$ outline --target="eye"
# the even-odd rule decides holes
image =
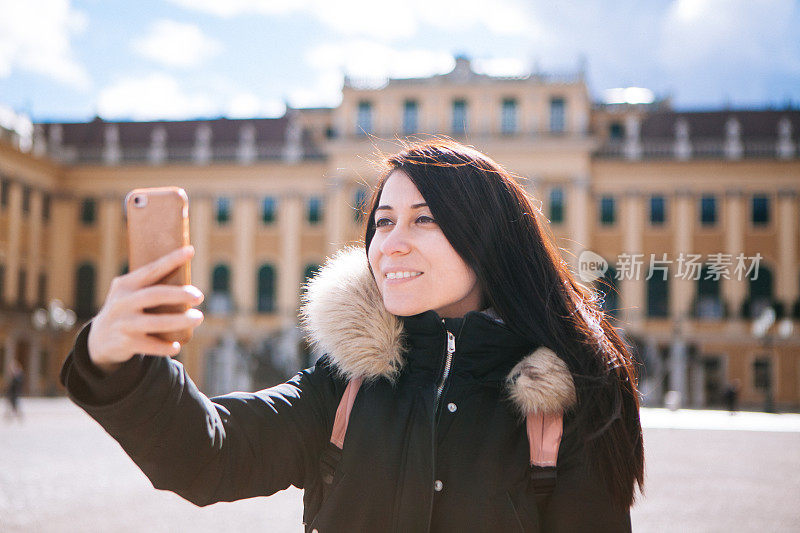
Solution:
[[[429,223],[436,223],[436,221],[431,217],[426,215],[422,215],[417,218],[417,222],[422,223],[428,224]]]
[[[387,225],[391,223],[390,219],[384,217],[379,219],[375,222],[375,226],[378,227],[382,227]]]

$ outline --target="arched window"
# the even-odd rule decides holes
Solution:
[[[749,287],[748,309],[750,318],[757,318],[765,309],[773,304],[773,278],[771,270],[762,264],[760,265],[755,279],[752,279],[753,273],[747,276]]]
[[[610,263],[608,269],[602,277],[598,279],[596,287],[602,294],[602,310],[607,314],[615,318],[619,318],[619,293],[618,282],[616,278],[617,271]]]
[[[367,189],[363,187],[359,187],[356,191],[354,199],[354,218],[356,222],[360,222],[364,214],[363,211],[364,211],[367,198]]]
[[[208,307],[209,312],[213,314],[223,314],[232,311],[232,305],[230,291],[230,268],[224,264],[217,264],[212,271],[212,292],[209,300]]]
[[[304,273],[303,284],[307,283],[310,278],[314,277],[319,270],[320,269],[320,265],[316,263],[310,263],[305,266]]]
[[[75,311],[77,316],[82,319],[89,318],[94,315],[95,309],[94,301],[95,299],[95,292],[96,274],[94,265],[88,262],[82,264],[77,268],[76,277]]]
[[[697,318],[716,319],[722,318],[724,314],[721,297],[720,298],[721,291],[720,287],[721,283],[719,279],[713,279],[716,277],[710,270],[709,265],[704,265],[701,270],[697,285],[696,308],[695,310]]]
[[[273,265],[269,264],[263,264],[258,271],[258,283],[257,308],[259,313],[267,313],[275,311],[275,269]]]
[[[669,273],[660,267],[651,272],[647,281],[647,316],[653,318],[664,318],[668,316],[669,310]]]

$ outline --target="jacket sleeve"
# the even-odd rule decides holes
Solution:
[[[327,359],[323,358],[312,368],[300,372],[286,383],[254,393],[238,392],[210,399],[201,393],[178,361],[158,356],[137,356],[110,375],[104,377],[89,360],[87,345],[90,322],[80,333],[62,368],[61,379],[71,399],[94,419],[114,438],[157,488],[172,491],[199,506],[272,494],[291,485],[302,488],[310,476],[318,476],[318,457],[329,438],[336,407],[345,385],[333,377]]]
[[[573,533],[618,533],[631,531],[630,510],[612,506],[611,498],[605,483],[589,466],[588,459],[583,448],[577,441],[577,436],[569,416],[564,416],[564,431],[557,461],[557,477],[555,487],[550,497],[541,520],[543,532],[550,533],[568,532]]]

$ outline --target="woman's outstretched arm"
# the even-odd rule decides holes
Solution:
[[[329,438],[336,407],[345,385],[333,378],[324,357],[315,367],[301,372],[284,384],[254,393],[234,393],[210,399],[199,391],[180,363],[167,357],[137,355],[110,373],[102,371],[93,364],[88,353],[87,340],[91,326],[90,322],[80,333],[62,369],[61,379],[71,399],[93,418],[117,441],[157,488],[172,491],[199,506],[271,494],[292,485],[302,488],[310,476],[318,476],[317,457]]]

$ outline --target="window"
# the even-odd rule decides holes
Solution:
[[[550,131],[553,133],[562,133],[565,129],[565,102],[563,98],[559,97],[553,97],[550,101]]]
[[[30,211],[31,191],[32,193],[31,189],[28,185],[23,188],[22,205],[22,209],[23,215],[27,215]]]
[[[27,280],[27,274],[26,269],[20,268],[18,272],[17,299],[17,305],[21,307],[25,306],[25,296]]]
[[[410,134],[418,131],[418,103],[414,100],[407,100],[404,102],[403,115],[403,124],[402,128],[404,134]]]
[[[38,277],[37,297],[36,302],[37,305],[43,307],[46,305],[47,296],[47,277],[46,273],[40,273]]]
[[[89,318],[94,315],[95,281],[96,278],[94,265],[90,263],[83,263],[77,268],[76,277],[75,312],[80,319]]]
[[[773,276],[770,268],[762,263],[758,268],[758,272],[754,280],[753,277],[754,272],[748,273],[746,278],[749,285],[749,309],[744,310],[747,317],[755,319],[768,307],[773,305],[774,292],[773,291]]]
[[[266,225],[271,224],[275,221],[276,217],[276,198],[269,196],[263,198],[262,203],[261,215],[262,223]]]
[[[720,287],[721,283],[719,279],[715,279],[708,265],[704,265],[701,269],[700,276],[697,282],[697,301],[695,313],[698,318],[709,319],[718,319],[723,318],[724,313],[720,294],[721,292]]]
[[[619,318],[620,311],[619,306],[619,290],[616,275],[616,269],[610,264],[603,277],[598,280],[597,288],[602,294],[602,302],[601,307],[604,312],[612,317]]]
[[[230,270],[228,266],[224,264],[217,264],[212,271],[212,292],[207,307],[210,314],[223,314],[232,311],[232,305],[230,291]]]
[[[752,199],[752,207],[751,218],[753,225],[760,226],[769,224],[769,198],[765,195],[755,195]]]
[[[755,359],[753,363],[753,385],[757,390],[764,391],[770,391],[772,384],[772,362],[770,358],[766,356],[762,356]]]
[[[716,198],[713,196],[702,196],[700,202],[700,211],[701,225],[706,226],[716,225],[717,211]]]
[[[663,225],[666,218],[666,199],[662,196],[652,196],[650,199],[650,223],[653,225]]]
[[[308,199],[307,203],[307,207],[306,218],[309,224],[316,225],[321,221],[322,217],[322,199],[317,196],[313,196]]]
[[[258,295],[257,300],[258,304],[258,312],[263,313],[275,312],[275,269],[273,265],[269,264],[265,264],[260,267],[258,273]]]
[[[304,271],[303,283],[306,283],[318,273],[321,268],[319,264],[314,263],[310,263],[305,266]]]
[[[42,213],[42,217],[44,221],[49,221],[50,217],[51,197],[50,194],[43,194]]]
[[[453,100],[452,107],[452,120],[451,129],[454,134],[458,134],[465,135],[467,130],[467,103],[464,99]]]
[[[615,199],[611,196],[603,196],[600,200],[600,223],[603,225],[613,225],[615,222]]]
[[[517,132],[517,100],[510,98],[502,100],[501,123],[501,132],[504,134],[512,134]]]
[[[552,224],[559,224],[563,222],[564,218],[564,193],[561,187],[551,189],[549,196],[549,218]]]
[[[609,126],[609,136],[610,140],[620,140],[624,139],[625,134],[624,127],[621,123],[617,122],[612,122]]]
[[[354,201],[354,217],[357,222],[362,220],[364,213],[365,205],[367,197],[367,192],[366,188],[360,187],[356,190]]]
[[[226,197],[217,198],[216,205],[216,220],[219,225],[223,225],[227,224],[230,220],[231,214],[231,202],[230,198]]]
[[[653,318],[663,318],[668,316],[669,304],[669,286],[668,282],[669,278],[667,271],[660,267],[651,271],[647,282],[647,316]]]
[[[8,204],[9,195],[10,183],[8,179],[3,179],[0,182],[0,205],[5,208]]]
[[[360,101],[358,105],[356,131],[356,135],[366,135],[372,132],[372,104],[368,101]]]
[[[87,198],[82,201],[81,207],[80,218],[83,225],[91,225],[95,223],[96,217],[96,204],[95,199]]]

